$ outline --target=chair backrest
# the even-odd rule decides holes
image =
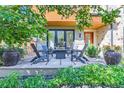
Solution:
[[[45,53],[46,51],[47,53],[48,49],[46,45],[42,45],[42,48]]]
[[[39,56],[40,58],[40,55],[36,47],[33,43],[31,43],[31,47],[32,47],[34,51],[38,58]]]
[[[73,44],[73,49],[80,50],[82,50],[84,46],[85,42],[84,44],[84,40],[75,40]]]
[[[83,55],[85,51],[88,46],[88,43],[86,42],[79,56],[82,56]]]
[[[50,47],[50,48],[54,49],[54,44],[51,40],[49,45]]]

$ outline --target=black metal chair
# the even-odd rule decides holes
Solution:
[[[89,62],[88,58],[85,57],[84,54],[85,51],[88,46],[88,42],[87,44],[86,42],[82,50],[76,50],[72,49],[71,57],[71,61],[73,61],[74,57],[77,61],[78,60],[83,63],[87,63],[88,60]]]
[[[51,48],[47,49],[49,48],[45,45],[42,45],[43,52],[42,50],[43,53],[44,51],[44,55],[51,55],[53,58],[53,49]]]
[[[36,55],[30,62],[32,62],[32,64],[35,64],[39,62],[46,62],[44,61],[48,62],[45,64],[47,65],[49,61],[49,56],[48,51],[44,50],[46,51],[40,50],[42,51],[38,51],[36,47],[33,43],[31,43],[31,47],[32,47]],[[43,54],[40,54],[41,53]]]

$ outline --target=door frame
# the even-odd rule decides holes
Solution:
[[[90,40],[93,45],[94,43],[94,32],[91,32],[87,31],[89,32],[84,32],[84,41],[85,39],[85,35],[86,33],[91,35],[92,37],[92,39]]]
[[[64,33],[64,41],[67,42],[67,33],[65,32],[72,31],[73,33],[73,42],[75,39],[75,29],[48,29],[47,34],[47,47],[49,47],[49,39],[48,34],[49,36],[48,32],[51,31],[55,31],[55,37],[57,37],[57,32],[59,31],[63,31]],[[64,47],[67,48],[67,44],[66,42]]]

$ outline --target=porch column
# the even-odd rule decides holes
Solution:
[[[113,24],[111,24],[111,46],[113,46]]]

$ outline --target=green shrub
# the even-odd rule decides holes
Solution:
[[[43,76],[42,75],[38,75],[34,77],[30,77],[24,80],[23,83],[23,87],[26,88],[40,88],[47,87],[46,81],[45,80]]]
[[[111,49],[111,46],[109,45],[104,45],[102,48],[103,52],[107,52],[106,51]]]
[[[62,83],[61,82],[61,86],[63,85],[74,86],[72,85],[77,85],[77,82],[74,81],[76,80],[76,81],[78,80],[77,73],[77,69],[75,69],[71,67],[70,68],[66,68],[59,71],[56,77],[59,81],[60,79]]]
[[[15,48],[16,51],[20,53],[21,58],[23,58],[25,54],[25,50],[22,48]]]
[[[115,66],[106,66],[95,64],[91,64],[93,65],[89,65],[79,68],[80,69],[70,68],[66,68],[62,70],[59,71],[55,79],[52,80],[50,84],[51,84],[51,87],[59,87],[63,86],[74,87],[80,86],[87,85],[90,87],[95,87],[99,86],[106,87],[124,87],[123,84],[124,86],[124,72],[123,74],[124,70],[123,67]]]
[[[116,52],[122,52],[122,50],[121,46],[117,45],[109,46],[111,45],[104,45],[103,48],[102,48],[104,53],[108,50],[114,50]]]
[[[98,55],[100,52],[101,51],[100,48],[96,47],[93,45],[89,45],[87,49],[86,48],[86,52],[85,52],[87,56],[92,57],[98,57]]]
[[[65,84],[61,79],[55,78],[54,79],[47,81],[47,87],[50,88],[58,88],[62,86],[62,85],[66,85]]]
[[[0,87],[3,88],[16,88],[20,87],[27,88],[59,88],[64,86],[69,87],[82,87],[83,85],[87,85],[89,87],[95,87],[99,86],[104,87],[124,87],[124,67],[122,66],[116,66],[106,65],[108,66],[97,64],[89,64],[91,65],[87,65],[80,68],[75,68],[71,67],[62,69],[60,69],[54,78],[49,80],[45,80],[43,76],[42,75],[38,75],[33,77],[29,77],[26,79],[22,80],[20,79],[18,74],[16,73],[14,73],[5,78],[1,79],[0,80]]]
[[[0,88],[19,88],[20,87],[20,83],[19,76],[17,73],[13,73],[3,79],[0,79]]]

